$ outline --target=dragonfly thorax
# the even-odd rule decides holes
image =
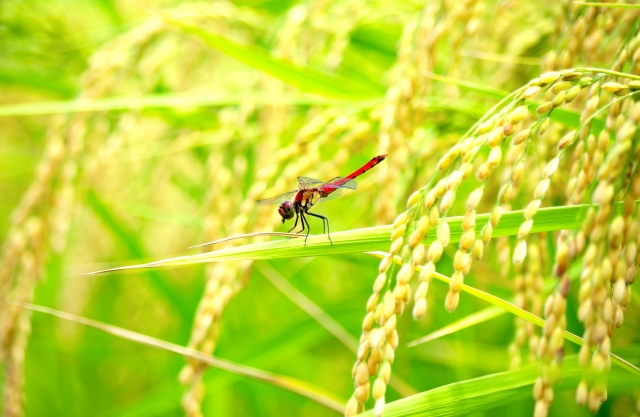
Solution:
[[[310,209],[314,205],[319,201],[319,199],[325,196],[317,187],[312,189],[300,190],[296,196],[295,201],[302,208],[306,210]]]

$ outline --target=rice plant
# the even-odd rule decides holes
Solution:
[[[622,3],[483,1],[413,1],[311,0],[303,2],[80,2],[11,1],[0,7],[1,165],[1,195],[0,326],[4,415],[124,416],[173,415],[386,415],[640,415],[640,354],[638,296],[632,289],[638,266],[640,178],[640,7]],[[258,201],[293,190],[300,184],[317,190],[301,215],[304,235],[287,235],[288,206],[258,205]],[[366,175],[323,183],[355,171],[376,155],[389,155]],[[324,234],[326,222],[306,212],[330,219],[331,235]]]

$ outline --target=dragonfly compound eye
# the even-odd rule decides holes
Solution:
[[[294,217],[295,213],[295,211],[293,205],[290,201],[286,201],[279,205],[278,212],[281,215],[282,219],[283,224],[285,220],[288,220]]]

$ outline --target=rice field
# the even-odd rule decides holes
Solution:
[[[480,0],[404,1],[323,0],[293,1],[7,0],[0,7],[0,345],[3,416],[8,416],[431,416],[435,415],[640,416],[640,296],[632,289],[640,263],[640,129],[640,7],[632,3],[555,1]]]

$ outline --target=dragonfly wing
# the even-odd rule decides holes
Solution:
[[[325,197],[322,197],[319,201],[319,202],[323,202],[330,201],[341,195],[342,191],[342,188],[336,188],[335,190]]]
[[[334,199],[340,195],[344,189],[349,189],[353,190],[357,189],[357,184],[355,180],[349,178],[341,177],[336,177],[324,184],[320,187],[323,192],[327,195],[320,200],[321,202],[330,201]]]
[[[291,200],[294,195],[299,191],[297,190],[293,190],[271,198],[260,200],[257,203],[261,205],[278,204],[288,200]]]
[[[298,180],[300,189],[307,189],[316,187],[316,186],[324,184],[326,182],[312,178],[306,177],[298,177]]]
[[[335,188],[345,188],[353,190],[357,190],[357,183],[354,179],[343,177],[335,177],[326,183],[324,187]]]

